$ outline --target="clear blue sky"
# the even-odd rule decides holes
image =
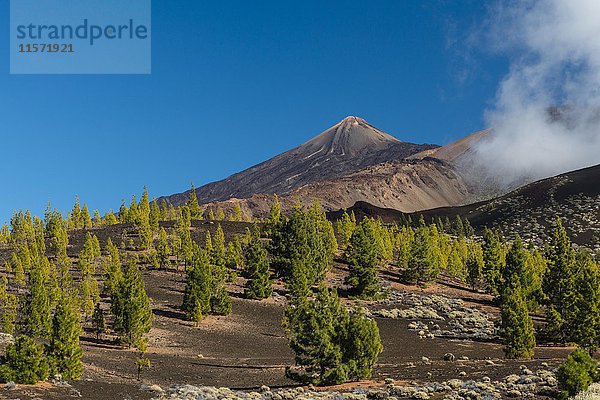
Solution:
[[[467,31],[486,15],[480,1],[288,1],[241,1],[154,0],[152,15],[152,75],[34,76],[9,75],[8,29],[0,29],[0,117],[2,176],[0,195],[0,221],[8,220],[14,209],[28,208],[40,216],[48,200],[64,212],[70,208],[76,195],[102,212],[119,207],[121,199],[139,193],[147,183],[152,198],[186,190],[192,181],[198,186],[225,177],[306,141],[348,115],[357,115],[402,140],[443,144],[484,127],[482,115],[507,67],[506,61],[482,52],[465,52]],[[9,1],[0,2],[2,23],[8,25]]]

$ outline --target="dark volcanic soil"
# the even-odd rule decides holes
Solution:
[[[137,381],[134,351],[115,346],[108,336],[98,341],[88,332],[82,339],[84,351],[85,371],[82,380],[72,383],[72,387],[58,387],[47,384],[30,387],[20,386],[12,390],[0,389],[0,398],[15,399],[60,399],[75,398],[80,394],[83,399],[148,399],[153,396],[148,392],[140,389],[142,385],[158,385],[165,387],[175,384],[210,385],[244,389],[257,388],[264,384],[273,388],[294,385],[284,374],[285,366],[293,364],[293,354],[289,349],[280,324],[286,300],[280,295],[262,302],[246,300],[239,297],[241,281],[229,288],[233,295],[233,314],[225,317],[208,317],[197,327],[184,320],[178,308],[182,300],[183,277],[180,273],[152,270],[144,271],[147,290],[152,298],[155,318],[150,337],[149,357],[153,366],[142,374],[141,380]],[[524,362],[504,360],[501,344],[447,339],[419,339],[414,331],[407,329],[409,320],[377,318],[384,348],[373,376],[374,384],[388,377],[401,381],[437,381],[459,377],[463,370],[471,379],[487,375],[493,379],[500,379],[518,370],[519,365],[525,364],[535,372],[545,360],[553,367],[567,354],[569,349],[537,348],[535,360]],[[425,292],[447,292],[464,298],[466,302],[475,304],[475,296],[468,291],[442,285],[434,285]],[[470,360],[449,362],[442,359],[448,351],[458,358],[465,356]],[[333,280],[339,279],[342,269],[335,269]],[[423,361],[422,357],[430,358],[430,362]],[[491,358],[495,365],[488,364]]]

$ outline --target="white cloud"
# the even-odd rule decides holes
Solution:
[[[494,129],[494,135],[476,148],[475,164],[484,169],[495,180],[508,185],[526,179],[537,179],[600,163],[600,0],[537,0],[503,3],[492,9],[489,15],[491,44],[498,51],[506,52],[511,57],[510,70],[499,85],[493,105],[485,114],[486,123]],[[561,119],[552,118],[548,111],[551,106],[560,106]]]

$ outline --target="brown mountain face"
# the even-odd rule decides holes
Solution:
[[[326,211],[352,207],[357,202],[366,202],[379,206],[410,212],[444,206],[462,204],[471,196],[472,191],[452,165],[432,158],[427,158],[422,160],[397,160],[375,165],[336,179],[319,181],[294,190],[280,197],[281,208],[288,211],[296,201],[307,205],[317,199]],[[231,213],[236,205],[240,205],[244,215],[259,217],[267,216],[273,201],[272,195],[259,194],[243,199],[232,198],[222,202],[213,202],[206,204],[207,209],[221,209],[227,214]]]
[[[491,134],[492,130],[489,129],[485,130],[479,131],[467,136],[447,145],[433,149],[429,149],[411,156],[408,159],[422,159],[426,157],[431,157],[456,164],[461,164],[464,159],[469,157],[477,143],[486,138]]]
[[[600,165],[592,167],[578,170],[528,184],[505,195],[494,199],[460,207],[441,208],[422,212],[427,216],[454,216],[458,214],[469,219],[473,226],[480,228],[485,226],[500,228],[510,239],[518,232],[524,239],[531,240],[540,245],[549,239],[557,217],[561,218],[572,240],[576,243],[600,250]]]
[[[289,196],[302,188],[309,194],[321,199],[323,194],[331,198],[339,195],[345,198],[357,198],[356,193],[344,194],[337,191],[347,192],[352,189],[341,188],[339,184],[332,185],[341,178],[346,178],[366,168],[389,162],[401,160],[418,153],[439,147],[435,145],[420,145],[401,141],[371,125],[363,119],[350,116],[303,144],[295,148],[220,181],[208,184],[196,189],[197,198],[201,204],[220,202],[233,198],[247,199],[255,195],[275,193],[282,196]],[[166,197],[173,205],[182,205],[190,195],[189,191]],[[305,187],[319,183],[327,193],[318,193]],[[342,198],[339,203],[348,204]]]
[[[453,220],[457,214],[469,220],[478,233],[482,233],[484,227],[501,229],[508,239],[512,239],[516,233],[526,240],[532,241],[537,245],[542,245],[550,239],[557,217],[561,218],[563,224],[572,240],[576,243],[598,251],[600,246],[600,176],[600,165],[534,182],[498,198],[458,207],[447,207],[415,212],[410,215],[415,222],[423,215],[426,221],[449,218]],[[386,222],[391,223],[405,218],[408,215],[397,210],[378,207],[364,202],[359,202],[349,209],[359,218],[366,216],[382,218]],[[340,218],[342,214],[339,210],[328,215],[332,219]]]

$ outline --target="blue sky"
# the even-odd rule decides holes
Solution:
[[[486,16],[486,8],[478,1],[284,1],[215,1],[211,2],[154,0],[152,14],[152,75],[9,75],[9,41],[7,29],[0,30],[0,93],[2,184],[0,191],[0,221],[7,221],[14,209],[27,208],[41,215],[48,200],[64,212],[70,208],[77,194],[91,208],[105,212],[148,185],[152,197],[185,191],[193,180],[196,186],[218,180],[298,145],[350,114],[360,116],[379,128],[405,141],[444,144],[484,127],[483,114],[508,66],[507,61],[485,51],[473,50],[466,39],[471,28]],[[8,26],[9,2],[0,3],[0,16]]]

